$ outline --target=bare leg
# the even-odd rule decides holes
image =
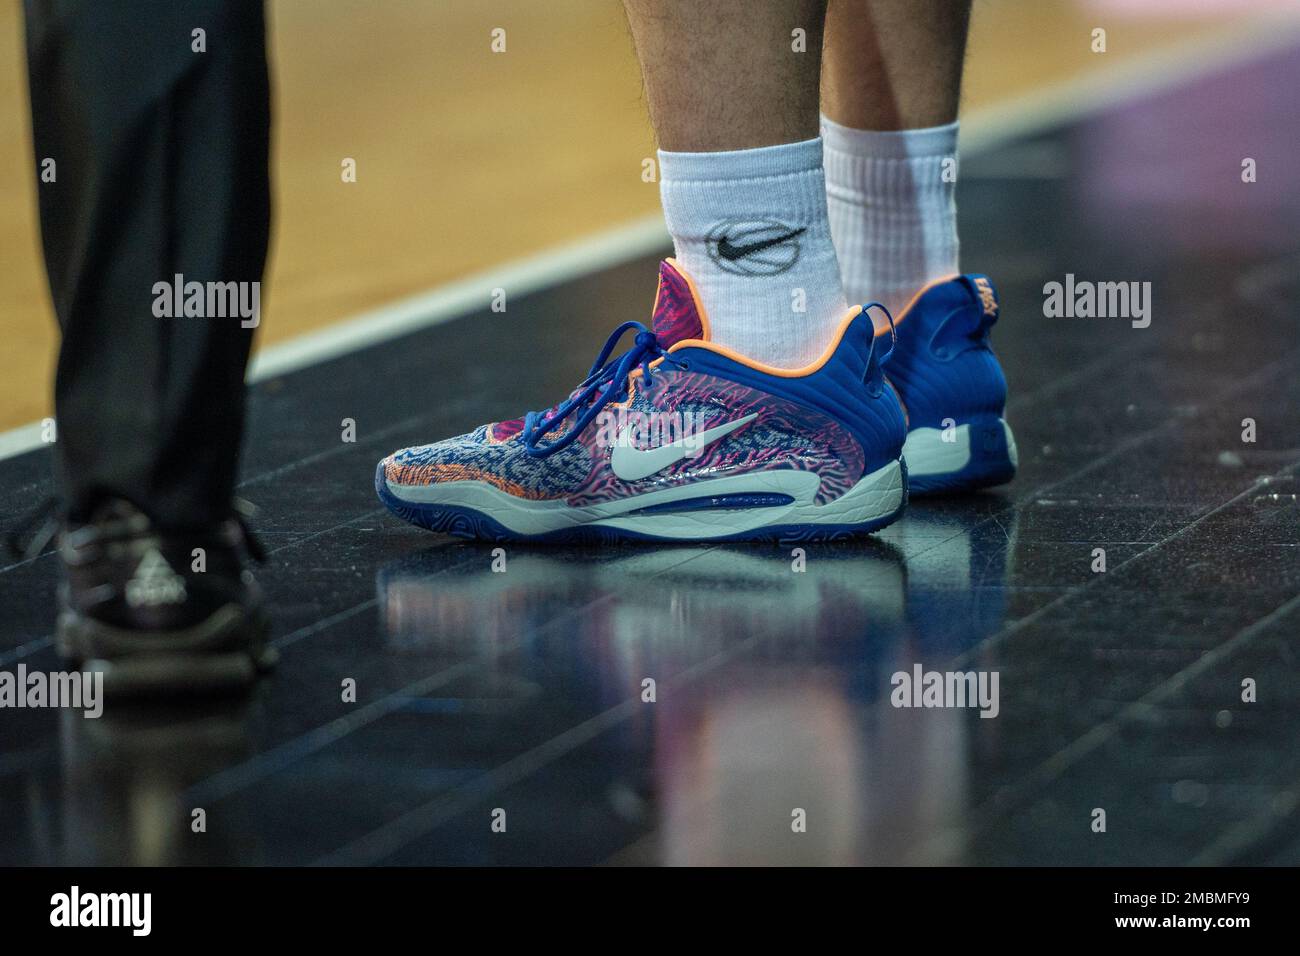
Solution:
[[[817,136],[818,87],[826,0],[625,0],[625,7],[642,68],[651,118],[662,150],[688,152],[746,149],[811,139]],[[793,52],[792,30],[805,30],[806,52]]]
[[[823,133],[830,219],[848,301],[881,300],[897,315],[923,285],[958,272],[959,256],[955,200],[958,105],[971,0],[832,0],[827,16],[822,85]]]
[[[1015,444],[1005,420],[1006,379],[987,341],[999,309],[995,290],[987,276],[960,276],[955,197],[960,86],[971,3],[967,0],[832,0],[828,14],[823,81],[823,134],[829,212],[845,289],[851,300],[876,299],[884,302],[898,320],[896,345],[887,373],[908,412],[909,433],[904,449],[911,495],[969,490],[1008,482],[1017,468]],[[965,443],[964,461],[943,453]]]
[[[957,118],[971,0],[831,0],[826,20],[822,81],[822,112],[831,119],[847,127],[882,131],[932,127],[949,123]]]

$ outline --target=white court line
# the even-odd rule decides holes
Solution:
[[[15,456],[40,448],[44,443],[42,436],[42,426],[40,422],[35,422],[4,432],[0,434],[0,461]]]
[[[655,213],[528,257],[502,264],[327,327],[266,348],[253,357],[247,380],[255,382],[282,375],[410,332],[480,311],[490,304],[494,288],[504,289],[514,298],[561,284],[653,253],[672,244],[661,215]]]
[[[502,288],[515,297],[566,283],[669,247],[670,241],[660,213],[654,213],[572,242],[499,265],[258,351],[246,376],[250,384],[282,375],[481,310],[491,301],[492,290]],[[1260,15],[1209,37],[1199,37],[1119,64],[1111,69],[1068,80],[996,106],[966,113],[962,118],[961,155],[968,156],[991,150],[1006,141],[1166,89],[1286,49],[1300,40],[1300,15],[1288,12]],[[35,422],[0,434],[0,461],[42,447],[41,423]]]
[[[1224,71],[1242,63],[1265,58],[1294,46],[1300,39],[1300,9],[1257,14],[1211,35],[1194,37],[1141,56],[1129,58],[1106,70],[1089,73],[961,115],[961,155],[983,152],[1012,139],[1046,129],[1061,122],[1086,116]]]

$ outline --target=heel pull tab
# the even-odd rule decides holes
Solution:
[[[992,327],[998,320],[1000,309],[998,298],[989,279],[982,274],[961,275],[957,280],[963,292],[961,304],[953,302],[949,307],[951,311],[938,323],[930,337],[929,346],[932,356],[940,362],[950,361],[971,349],[986,348]]]
[[[980,312],[980,319],[978,325],[978,333],[986,333],[997,322],[1000,312],[1000,303],[996,292],[989,278],[982,274],[967,274],[959,277],[959,281],[966,287],[974,304],[978,305]]]

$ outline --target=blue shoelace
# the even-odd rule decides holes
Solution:
[[[525,416],[522,434],[526,451],[531,457],[544,458],[569,446],[600,413],[608,403],[627,395],[629,376],[639,366],[649,387],[653,381],[650,363],[660,358],[678,368],[688,368],[687,364],[671,358],[650,329],[640,322],[628,321],[621,325],[611,334],[593,365],[590,374],[567,399],[550,411],[543,413],[530,411]],[[543,445],[540,440],[579,409],[583,409],[572,427],[555,440]],[[632,347],[616,359],[610,360],[610,354],[626,332],[633,329],[637,330]]]
[[[647,387],[653,383],[651,363],[660,358],[677,368],[686,369],[689,364],[672,358],[648,327],[638,321],[628,321],[619,326],[607,339],[588,376],[564,402],[545,413],[530,411],[525,415],[522,436],[527,454],[536,458],[546,457],[572,444],[610,402],[626,396],[629,377],[636,367],[641,367]],[[885,314],[891,329],[891,349],[880,360],[882,364],[893,352],[897,342],[897,335],[892,315],[883,304],[874,301],[863,307],[863,313],[877,307]],[[573,426],[552,442],[543,445],[540,440],[579,409],[584,409]],[[624,334],[631,329],[636,329],[633,347],[616,359],[610,360],[609,356]]]

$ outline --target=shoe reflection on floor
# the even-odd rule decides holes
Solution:
[[[889,702],[890,676],[919,662],[931,669],[952,660],[1002,625],[1006,574],[1014,549],[1014,515],[1005,518],[994,534],[970,534],[970,519],[916,507],[887,540],[783,548],[712,546],[541,549],[446,543],[385,567],[377,582],[389,649],[397,653],[473,658],[540,709],[605,710],[654,684],[655,705],[637,709],[614,733],[607,791],[635,809],[653,832],[615,857],[615,861],[677,864],[752,863],[942,863],[959,861],[973,712],[953,709],[897,710]]]
[[[206,808],[186,806],[184,794],[190,785],[250,755],[250,728],[259,710],[259,696],[248,700],[181,702],[173,705],[113,702],[99,719],[87,720],[74,710],[60,712],[64,823],[58,861],[65,864],[156,866],[195,863],[229,865],[255,858],[238,822],[207,815]]]

